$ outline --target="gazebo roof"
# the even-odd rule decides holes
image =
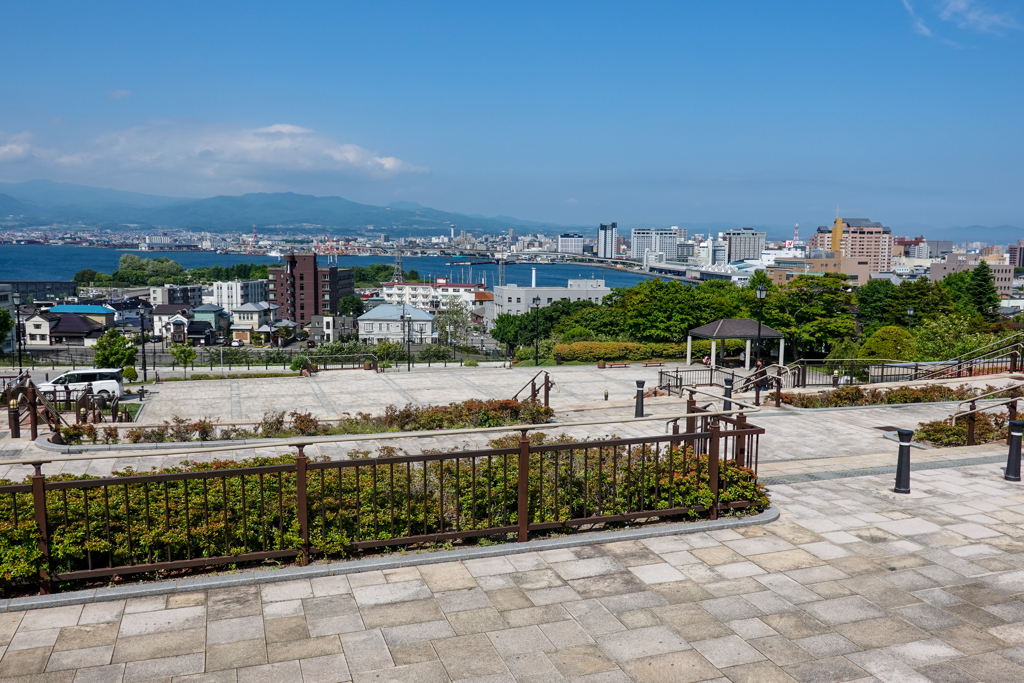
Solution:
[[[747,318],[737,318],[733,319],[723,319],[689,330],[689,336],[708,339],[756,339],[758,335],[758,321]],[[784,338],[783,334],[762,323],[760,335],[761,339]]]

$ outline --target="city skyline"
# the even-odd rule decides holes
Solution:
[[[244,13],[227,8],[170,10],[98,11],[68,4],[52,12],[28,6],[11,9],[12,24],[22,27],[0,47],[8,70],[0,91],[0,181],[17,182],[39,178],[179,197],[280,191],[335,196],[378,206],[404,200],[447,211],[575,225],[725,223],[811,229],[832,219],[837,202],[843,216],[876,216],[907,233],[971,225],[1024,225],[1020,194],[1022,137],[1015,118],[1023,95],[1011,86],[1022,60],[1018,2],[894,0],[869,6],[693,7],[651,3],[625,10],[612,4],[498,7],[462,5],[445,13],[411,5],[336,8],[324,5],[285,16],[269,15],[266,5]]]

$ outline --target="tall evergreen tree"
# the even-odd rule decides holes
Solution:
[[[971,273],[968,288],[970,299],[979,313],[987,319],[991,320],[997,317],[1000,304],[1000,297],[996,288],[992,271],[987,262],[981,260]]]

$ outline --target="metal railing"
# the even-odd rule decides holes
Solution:
[[[296,457],[247,468],[219,462],[194,471],[74,480],[46,480],[37,461],[29,483],[0,486],[0,532],[16,538],[34,537],[39,552],[38,581],[45,592],[53,582],[282,558],[297,558],[303,564],[313,557],[353,550],[514,533],[523,542],[531,532],[682,515],[717,517],[720,513],[761,503],[722,497],[729,481],[756,477],[760,428],[746,422],[745,415],[696,409],[685,415],[669,417],[672,434],[634,438],[540,443],[528,434],[544,425],[504,428],[506,445],[491,449],[332,461],[309,461],[300,443]],[[678,420],[685,420],[685,431],[680,433]]]
[[[530,389],[529,401],[538,401],[542,393],[544,407],[549,407],[550,390],[555,387],[555,382],[550,378],[550,374],[546,371],[541,370],[523,385],[523,387],[512,397],[512,400],[519,400],[519,396],[527,389]],[[537,384],[537,379],[543,375],[543,379],[540,388]]]

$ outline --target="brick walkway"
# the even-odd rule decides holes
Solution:
[[[771,525],[298,581],[0,614],[0,679],[7,681],[127,682],[150,680],[192,682],[402,682],[557,683],[694,682],[773,683],[777,681],[1024,682],[1024,485],[1002,481],[1000,467],[989,464],[914,472],[911,496],[893,495],[890,474],[773,486],[773,499],[783,516]]]

